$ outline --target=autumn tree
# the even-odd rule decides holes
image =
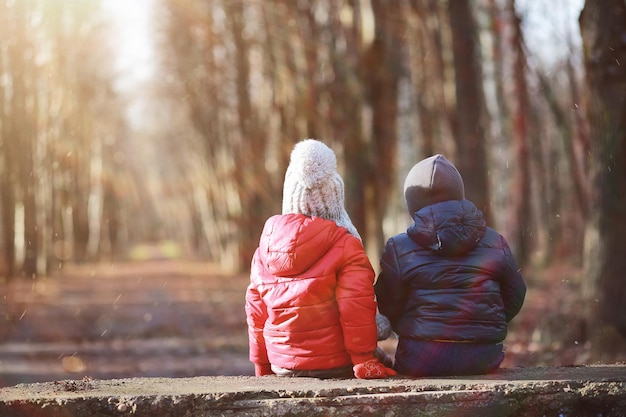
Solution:
[[[0,270],[9,277],[14,275],[16,254],[15,247],[15,212],[16,198],[14,185],[17,177],[14,159],[16,153],[14,141],[9,140],[12,134],[14,124],[11,117],[11,109],[10,105],[5,104],[9,95],[4,83],[0,83],[0,208],[2,236],[0,240],[0,248],[2,249],[0,265],[4,271]],[[11,20],[8,6],[6,2],[0,2],[0,39],[8,39],[11,27]],[[0,75],[6,75],[9,70],[7,60],[4,53],[0,53]],[[6,41],[0,43],[0,45],[5,46]]]
[[[15,2],[0,2],[1,35],[0,40],[0,76],[3,81],[0,91],[0,169],[2,176],[0,183],[2,220],[0,245],[8,277],[20,274],[31,277],[47,271],[51,265],[70,259],[81,260],[97,257],[99,233],[89,233],[98,230],[105,219],[101,218],[104,195],[101,185],[103,165],[109,166],[109,161],[104,161],[105,154],[112,159],[112,153],[100,152],[105,137],[114,136],[117,125],[109,122],[119,119],[120,109],[114,97],[110,67],[103,51],[93,46],[106,44],[100,36],[103,32],[96,15],[96,3],[91,1],[55,3],[34,0]],[[89,236],[94,240],[88,254]]]
[[[407,44],[405,49],[408,72],[415,90],[415,103],[419,132],[415,132],[414,143],[420,149],[419,156],[428,157],[438,152],[448,154],[452,140],[448,136],[455,119],[454,100],[450,100],[446,95],[449,85],[454,85],[454,77],[448,61],[452,55],[449,47],[449,28],[448,9],[443,1],[432,0],[410,0],[405,26],[407,37]]]
[[[373,233],[372,241],[380,243],[375,253],[380,253],[385,240],[381,221],[385,216],[390,198],[392,194],[390,187],[397,175],[397,152],[398,135],[397,122],[399,111],[399,85],[402,72],[402,60],[403,48],[402,37],[405,29],[400,17],[403,9],[386,1],[373,0],[371,4],[375,20],[374,38],[366,54],[366,83],[369,87],[368,96],[372,112],[372,165],[368,181],[373,189],[371,200],[365,202],[371,208],[370,221],[374,226],[369,228]]]
[[[346,182],[346,204],[355,223],[363,235],[367,235],[367,221],[377,226],[372,228],[382,241],[379,218],[391,178],[396,138],[397,79],[400,63],[397,35],[391,29],[389,11],[375,10],[376,33],[372,41],[364,39],[362,23],[364,12],[358,2],[346,2],[343,9],[329,1],[302,3],[276,1],[253,4],[242,2],[213,2],[210,7],[198,1],[189,0],[184,2],[164,2],[169,44],[174,46],[171,59],[166,61],[186,92],[191,117],[207,149],[207,168],[232,190],[207,191],[205,197],[209,207],[221,206],[225,194],[237,193],[238,208],[230,203],[225,213],[212,209],[213,223],[233,226],[223,232],[236,237],[239,269],[244,267],[258,241],[258,234],[265,218],[280,209],[282,182],[290,151],[294,143],[306,137],[315,137],[325,141],[335,148]],[[369,192],[372,168],[382,173],[382,182]],[[373,135],[365,135],[366,123],[362,115],[371,110]],[[215,25],[214,14],[225,15],[224,25]],[[208,226],[206,238],[212,240],[210,235],[223,233]],[[255,31],[257,37],[244,36],[250,31]],[[389,62],[388,66],[380,67],[379,62]],[[318,13],[323,9],[329,10],[328,14]],[[288,25],[272,24],[286,21]],[[218,50],[222,59],[217,62]],[[246,15],[257,19],[243,19]]]
[[[487,169],[488,164],[486,146],[488,117],[487,117],[482,78],[481,50],[475,17],[469,0],[456,0],[448,2],[449,17],[452,34],[452,48],[454,55],[454,66],[456,97],[456,110],[453,128],[456,146],[456,155],[455,164],[464,178],[466,194],[484,214],[487,223],[491,223]]]
[[[619,0],[613,0],[604,2],[586,1],[580,19],[588,93],[588,109],[591,132],[591,145],[593,177],[593,201],[596,207],[592,212],[589,236],[593,236],[591,255],[588,259],[588,268],[592,291],[590,301],[594,307],[595,319],[613,327],[626,339],[626,287],[624,279],[626,275],[626,239],[626,194],[623,189],[626,182],[626,97],[623,93],[626,89],[626,44],[624,40],[626,33],[626,4]]]
[[[514,81],[514,89],[515,105],[512,109],[512,130],[516,168],[512,188],[512,200],[515,230],[513,233],[514,247],[518,262],[522,265],[527,264],[530,258],[532,226],[531,217],[531,189],[529,123],[530,103],[528,83],[526,78],[527,72],[525,45],[521,25],[521,20],[517,13],[514,0],[507,0],[508,15],[512,21],[512,35],[511,44],[514,57],[512,70]]]

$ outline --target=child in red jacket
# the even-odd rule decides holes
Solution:
[[[246,294],[246,311],[249,336],[250,360],[254,363],[256,376],[270,375],[330,378],[336,377],[383,378],[396,374],[373,356],[377,345],[376,304],[373,286],[375,275],[359,236],[344,207],[344,192],[342,179],[336,170],[336,157],[331,149],[319,141],[307,139],[294,146],[284,182],[282,215],[271,216],[265,224],[258,247],[252,260],[250,282]]]

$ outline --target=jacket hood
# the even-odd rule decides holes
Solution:
[[[404,183],[404,192],[408,210],[411,216],[422,208],[437,203],[449,200],[464,200],[464,184],[461,175],[454,165],[441,154],[436,154],[417,163],[408,173]]]
[[[422,247],[428,248],[432,252],[447,256],[457,256],[465,254],[474,248],[485,234],[486,226],[482,212],[471,202],[467,200],[451,200],[423,207],[413,215],[414,224],[408,228],[407,233],[410,238]]]
[[[306,216],[302,214],[291,213],[283,215],[276,215],[269,218],[265,224],[259,243],[258,254],[262,262],[271,274],[278,276],[292,276],[303,272],[322,257],[333,245],[337,240],[347,235],[347,230],[343,227],[339,227],[334,221],[320,218]]]

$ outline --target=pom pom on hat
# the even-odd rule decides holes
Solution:
[[[321,184],[331,177],[337,174],[337,161],[334,152],[327,146],[321,142],[313,139],[306,139],[296,144],[290,156],[290,163],[288,171],[293,180],[301,182],[305,187],[310,188],[317,184]]]
[[[314,139],[305,139],[295,145],[290,157],[290,163],[286,172],[283,189],[282,214],[297,213],[324,218],[335,222],[339,226],[345,227],[350,233],[360,239],[358,232],[352,223],[344,207],[344,186],[343,181],[337,170],[337,161],[333,150],[323,143]]]

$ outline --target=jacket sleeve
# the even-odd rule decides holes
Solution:
[[[263,333],[266,321],[268,317],[267,308],[258,290],[254,284],[254,259],[251,275],[251,281],[246,291],[246,299],[245,308],[248,328],[249,344],[249,358],[251,362],[258,366],[266,366],[270,363],[268,358],[265,341]]]
[[[504,237],[501,237],[505,260],[505,265],[504,272],[499,280],[501,291],[501,295],[503,300],[507,322],[512,320],[520,310],[524,302],[526,291],[526,286],[514,257]]]
[[[374,358],[373,353],[377,346],[376,323],[375,325],[376,303],[373,285],[375,274],[360,241],[352,236],[346,240],[346,246],[344,250],[344,263],[337,275],[336,300],[338,306],[346,351],[348,352],[354,365],[361,363]]]
[[[408,293],[408,289],[400,274],[397,259],[397,252],[393,238],[387,241],[380,260],[381,270],[376,283],[375,288],[376,295],[379,311],[389,319],[393,329],[397,332],[397,324],[401,317],[407,300]]]

